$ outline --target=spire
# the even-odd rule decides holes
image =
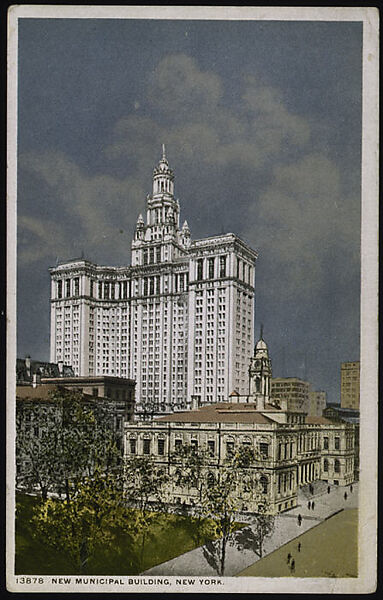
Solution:
[[[165,144],[162,144],[162,160],[164,161],[168,160],[166,158],[166,155]]]
[[[261,323],[260,330],[260,339],[263,339],[263,323]]]

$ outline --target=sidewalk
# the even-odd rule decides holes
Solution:
[[[331,486],[331,493],[327,494],[327,486],[325,492],[318,494],[314,493],[313,498],[315,505],[313,510],[309,510],[307,505],[308,501],[305,490],[299,490],[297,507],[275,517],[275,527],[272,535],[264,541],[263,557],[267,555],[291,540],[314,527],[332,515],[344,509],[357,508],[358,504],[358,484],[354,482],[352,494],[349,487],[341,487]],[[217,576],[217,570],[205,559],[204,547],[200,547],[145,571],[142,575],[172,575]],[[259,560],[259,556],[251,549],[244,549],[240,550],[229,542],[226,553],[225,576],[233,576]],[[298,513],[302,516],[301,526],[298,525]],[[344,499],[344,492],[347,492],[347,500]]]

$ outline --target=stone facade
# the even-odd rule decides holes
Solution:
[[[174,175],[163,150],[163,155],[153,172],[152,193],[146,197],[146,219],[139,215],[133,240],[131,266],[117,267],[100,266],[83,259],[63,263],[51,269],[51,360],[72,363],[76,375],[86,376],[105,375],[131,378],[137,381],[136,400],[138,409],[166,412],[188,408],[192,395],[198,395],[202,402],[222,401],[234,390],[242,394],[247,392],[249,359],[254,343],[254,292],[256,252],[232,233],[192,241],[187,221],[180,227],[180,205],[174,194]]]
[[[209,454],[209,461],[206,466],[207,474],[217,482],[226,462],[242,445],[252,449],[255,458],[248,470],[249,476],[261,485],[263,498],[270,513],[275,514],[297,506],[297,487],[321,480],[336,485],[348,485],[354,481],[355,426],[350,423],[333,421],[321,416],[308,416],[305,411],[292,409],[284,398],[273,398],[270,394],[271,364],[267,345],[261,334],[249,367],[248,395],[230,394],[230,402],[217,403],[161,417],[149,422],[126,423],[125,428],[125,458],[127,462],[132,455],[152,456],[158,469],[167,471],[170,476],[168,494],[171,502],[192,505],[198,502],[197,489],[181,487],[176,471],[182,468],[174,458],[176,452],[181,446],[199,448]],[[253,498],[244,497],[242,508],[244,512],[257,512],[259,497],[255,494]],[[237,497],[241,500],[241,488]]]
[[[284,411],[272,405],[266,404],[264,410],[258,410],[256,404],[219,403],[192,411],[161,417],[151,422],[126,423],[125,428],[125,460],[134,455],[143,456],[152,455],[158,469],[164,470],[170,474],[169,495],[172,502],[194,505],[198,502],[197,490],[177,485],[177,471],[180,467],[170,458],[180,445],[197,447],[210,452],[211,460],[206,468],[216,481],[227,459],[242,444],[249,446],[254,450],[256,458],[248,471],[262,483],[264,498],[271,514],[275,514],[297,506],[297,490],[299,486],[322,480],[332,484],[346,485],[354,481],[354,426],[346,423],[335,424],[322,417],[307,417],[303,414]],[[242,511],[257,512],[257,501],[245,500]]]

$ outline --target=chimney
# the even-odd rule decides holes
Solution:
[[[61,359],[59,362],[58,360],[57,366],[58,364],[59,376],[62,377],[63,375],[63,362]]]
[[[200,406],[200,396],[198,395],[192,395],[191,398],[191,410],[197,410]]]
[[[39,373],[35,373],[34,372],[33,377],[32,387],[35,388],[41,383],[41,377]]]

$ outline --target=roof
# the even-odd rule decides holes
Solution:
[[[136,381],[132,379],[114,376],[104,375],[98,376],[66,376],[58,378],[42,378],[42,382],[51,381],[56,383],[65,385],[72,384],[84,385],[89,384],[89,385],[103,383],[126,385],[127,384],[132,385],[136,385]]]
[[[52,384],[48,384],[44,385],[41,385],[34,387],[28,385],[20,386],[16,386],[16,398],[19,399],[32,400],[53,401],[51,397],[51,393],[56,391],[60,389],[59,386]]]
[[[218,422],[229,423],[246,423],[269,424],[274,423],[274,421],[255,409],[257,404],[219,403],[205,406],[195,410],[187,411],[164,416],[154,420],[161,422],[174,422],[197,423],[214,423]]]
[[[307,416],[306,419],[306,423],[309,424],[334,424],[334,421],[325,417],[321,416]]]
[[[27,385],[16,385],[16,399],[21,400],[26,400],[46,402],[56,402],[51,396],[52,393],[62,391],[60,390],[71,391],[63,385],[51,384],[45,384],[34,387]],[[97,402],[101,400],[110,401],[110,399],[99,396],[96,397],[89,394],[82,393],[82,399],[85,401]]]
[[[30,358],[24,359],[17,358],[16,365],[16,371],[17,381],[32,381],[34,373],[41,376],[39,377],[51,378],[53,377],[60,378],[60,372],[58,364],[44,361],[39,361],[28,359]],[[62,375],[67,376],[74,376],[74,372],[71,366],[67,365],[62,365]],[[26,360],[30,363],[29,369],[27,367]]]

